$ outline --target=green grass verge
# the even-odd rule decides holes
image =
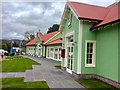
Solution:
[[[48,84],[45,81],[36,81],[36,82],[24,82],[24,78],[4,78],[2,79],[2,90],[6,89],[7,90],[6,88],[13,88],[13,90],[14,90],[14,88],[28,88],[29,89],[29,88],[45,88],[46,89],[49,90]],[[12,89],[11,89],[12,90]],[[17,90],[17,89],[16,90]],[[19,89],[18,89],[19,90]],[[25,89],[26,90],[26,89]]]
[[[18,58],[14,58],[13,60],[5,60],[0,62],[0,67],[2,67],[2,69],[0,69],[0,72],[25,72],[25,70],[30,69],[32,69],[32,65],[40,65],[40,64],[28,58],[26,58],[20,57],[21,58],[16,57]],[[11,58],[12,58],[12,57],[11,56]]]
[[[61,65],[55,65],[54,67],[59,68],[57,69],[61,69]]]
[[[15,56],[7,56],[6,59],[20,59],[24,57],[17,55],[13,55]]]
[[[102,80],[94,79],[81,79],[76,81],[78,82],[89,90],[102,90],[100,89],[104,90],[102,89],[107,90],[120,90],[120,89],[118,89],[106,83],[101,81]]]

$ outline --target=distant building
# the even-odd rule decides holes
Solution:
[[[12,50],[11,48],[10,53],[14,53],[16,56],[16,54],[20,54],[21,53],[21,49],[18,47],[12,47]]]
[[[38,33],[36,38],[35,38],[26,44],[26,54],[34,56],[43,57],[44,57],[55,60],[60,61],[61,61],[61,57],[60,55],[61,51],[61,47],[62,43],[61,36],[60,32],[56,31],[54,32],[53,32],[46,34]]]
[[[61,66],[69,73],[77,77],[82,78],[96,78],[115,86],[120,88],[120,78],[119,80],[120,75],[119,71],[120,67],[119,68],[120,60],[118,59],[119,55],[118,52],[120,49],[118,46],[119,45],[118,41],[120,32],[119,34],[120,19],[119,14],[118,16],[120,3],[115,3],[107,7],[104,7],[92,5],[76,2],[67,2],[65,7],[60,26],[59,30],[62,34],[62,49],[64,50],[65,54],[62,58]]]

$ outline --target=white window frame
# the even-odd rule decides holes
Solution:
[[[96,67],[96,41],[94,40],[86,40],[85,45],[85,67]],[[93,43],[93,52],[94,56],[92,58],[92,64],[88,64],[86,63],[87,61],[87,43]]]
[[[65,58],[64,63],[64,67],[67,67],[67,47],[68,43],[67,38],[73,35],[73,39],[74,39],[75,31],[76,30],[74,30],[70,32],[65,35]],[[74,69],[74,61],[73,63],[73,71]],[[74,40],[73,41],[74,44]],[[74,53],[74,52],[73,51],[73,53]],[[74,59],[74,56],[73,57]]]
[[[57,54],[57,59],[56,60],[60,59],[59,58],[59,48],[58,47],[54,47],[54,56],[53,58],[55,59],[55,54]],[[55,50],[55,49],[57,49],[57,53]]]

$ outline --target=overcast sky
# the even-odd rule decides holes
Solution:
[[[31,30],[35,32],[36,32],[40,29],[42,33],[46,33],[48,30],[48,28],[54,24],[59,24],[61,20],[61,18],[64,8],[66,0],[57,0],[57,2],[54,0],[49,0],[49,2],[48,2],[44,0],[46,2],[29,2],[24,0],[24,2],[15,2],[15,0],[10,0],[13,2],[9,2],[6,0],[3,1],[5,2],[2,2],[2,22],[0,18],[0,20],[2,23],[2,38],[5,39],[24,39],[24,33],[27,31]],[[101,2],[102,0],[71,0],[74,1],[86,3],[97,5],[103,6],[107,6],[115,2],[115,0],[104,0]],[[53,2],[54,1],[56,2]]]

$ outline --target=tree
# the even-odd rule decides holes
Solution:
[[[6,43],[2,43],[2,49],[7,50],[8,48]]]
[[[19,47],[19,46],[15,41],[12,46],[15,47]]]
[[[6,41],[5,42],[1,42],[0,45],[1,48],[8,51],[9,52],[11,48],[10,42]]]
[[[10,52],[11,46],[10,42],[7,41],[5,42],[7,46],[7,51]]]
[[[55,32],[53,31],[58,31],[59,27],[59,25],[58,24],[54,24],[53,26],[48,28],[48,32],[46,33]]]
[[[35,38],[35,36],[34,31],[26,31],[24,35],[25,39],[27,40],[31,40]]]
[[[25,39],[21,41],[20,48],[21,46],[22,51],[25,51],[26,49],[26,43],[27,43],[35,38],[35,34],[34,31],[26,31],[24,35]]]

